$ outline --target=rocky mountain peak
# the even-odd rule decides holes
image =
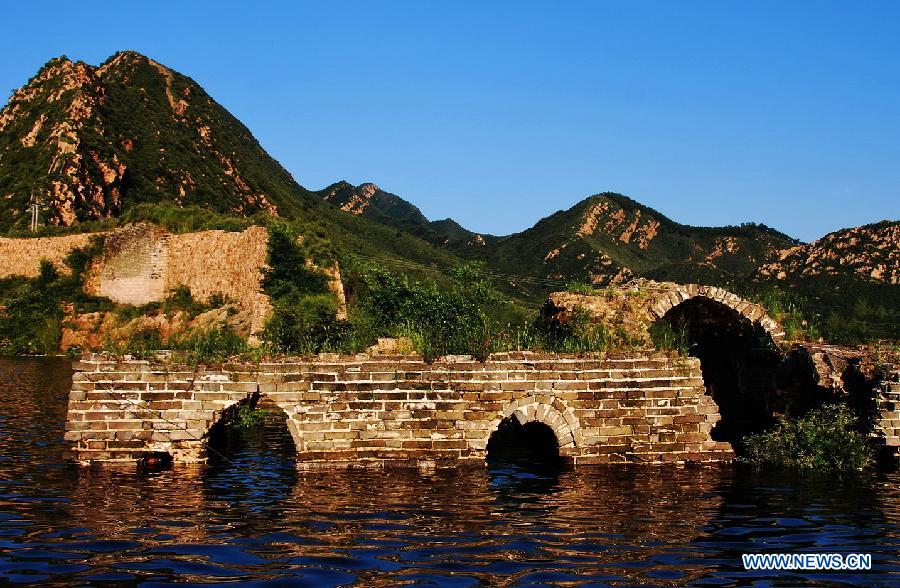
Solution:
[[[178,205],[198,205],[219,211],[246,215],[262,212],[277,214],[280,206],[297,206],[297,199],[309,196],[259,145],[247,129],[216,102],[193,80],[135,51],[121,51],[97,67],[62,56],[49,61],[21,88],[15,91],[0,113],[0,230],[26,225],[26,210],[32,194],[41,196],[41,219],[44,224],[66,225],[118,215],[129,205],[144,201],[168,201]]]
[[[607,195],[587,199],[585,208],[575,232],[575,237],[587,237],[600,232],[608,237],[626,244],[634,243],[640,249],[647,249],[660,230],[660,221],[656,219],[652,213],[648,214],[632,201],[623,202]],[[636,206],[625,206],[630,203]]]

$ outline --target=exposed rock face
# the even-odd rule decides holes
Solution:
[[[100,312],[77,314],[70,307],[68,315],[63,325],[60,346],[61,351],[65,352],[74,347],[82,351],[97,350],[129,342],[133,337],[153,332],[158,335],[161,342],[165,344],[177,339],[224,327],[253,343],[258,342],[258,333],[254,309],[241,307],[235,304],[228,304],[191,317],[188,313],[181,311],[169,314],[161,312],[140,316],[129,320],[123,320],[114,312]]]
[[[116,216],[132,203],[163,200],[182,205],[199,205],[219,211],[250,215],[259,212],[276,215],[281,205],[290,205],[309,195],[290,175],[265,153],[245,127],[210,98],[196,83],[159,63],[133,52],[118,53],[98,68],[62,57],[51,60],[24,86],[15,92],[0,113],[0,195],[0,230],[27,225],[25,210],[32,195],[41,197],[41,220],[44,224],[69,226],[78,222]]]
[[[343,211],[348,212],[356,216],[363,214],[369,206],[372,199],[380,190],[375,184],[369,183],[364,183],[354,187],[345,183],[340,183],[329,187],[324,190],[323,199],[337,206]]]
[[[783,280],[790,277],[853,273],[871,281],[892,284],[900,284],[900,221],[884,221],[880,223],[837,231],[809,244],[785,249],[779,252],[778,260],[764,265],[758,269],[759,275]]]
[[[42,197],[46,223],[69,226],[78,220],[94,220],[114,215],[121,211],[122,183],[128,167],[114,154],[100,148],[93,138],[104,136],[106,129],[100,112],[107,101],[107,92],[95,69],[83,63],[74,63],[63,57],[51,61],[24,87],[14,92],[7,105],[0,113],[0,133],[4,140],[0,141],[0,174],[18,175],[22,170],[13,168],[16,160],[30,159],[44,179],[25,194],[13,192],[15,202],[21,205],[35,192]],[[22,208],[5,210],[14,218],[22,216]],[[7,185],[4,190],[16,187]],[[8,179],[2,183],[13,183]]]

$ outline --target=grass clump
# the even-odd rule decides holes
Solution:
[[[672,326],[667,320],[660,319],[652,323],[648,329],[652,343],[656,349],[676,352],[675,353],[680,356],[685,356],[689,355],[691,343],[689,334],[685,325],[676,330]]]
[[[602,293],[602,291],[589,284],[581,283],[575,282],[577,283],[570,283],[566,284],[566,291],[570,293],[585,295],[596,295]]]
[[[576,305],[567,321],[549,320],[542,317],[535,321],[531,328],[533,334],[529,343],[541,349],[563,353],[578,353],[602,351],[610,347],[616,335],[605,324],[595,322],[589,310]]]
[[[175,339],[170,346],[173,350],[186,352],[190,362],[197,364],[202,363],[219,362],[240,354],[248,349],[247,343],[244,338],[239,335],[226,325],[221,325],[210,329],[190,333],[183,337]]]
[[[749,435],[744,438],[744,452],[743,461],[760,468],[830,472],[845,472],[862,470],[872,462],[873,452],[865,436],[856,429],[856,418],[845,405],[824,405],[798,418],[783,418],[769,431]]]

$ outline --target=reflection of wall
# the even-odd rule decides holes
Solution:
[[[322,356],[255,365],[229,365],[227,369],[191,371],[183,368],[94,356],[76,364],[66,435],[78,460],[135,460],[147,451],[167,451],[183,462],[202,459],[203,437],[225,409],[258,391],[286,411],[300,460],[308,465],[411,463],[429,464],[484,459],[488,439],[503,418],[511,416],[548,423],[561,441],[561,454],[575,463],[712,461],[732,458],[731,445],[712,441],[708,433],[720,417],[716,405],[705,394],[697,359],[635,356],[610,359],[529,353],[494,354],[485,364],[466,357],[448,357],[431,365],[411,356]]]

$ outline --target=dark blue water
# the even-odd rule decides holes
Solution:
[[[81,468],[61,462],[63,424],[70,372],[64,360],[0,360],[0,582],[100,585],[249,582],[253,585],[318,586],[419,584],[449,586],[505,585],[803,585],[900,585],[900,475],[874,474],[846,480],[835,478],[805,480],[792,476],[758,476],[726,466],[695,468],[581,468],[574,470],[528,472],[512,464],[424,473],[413,471],[348,471],[305,473],[295,470],[288,434],[276,422],[259,432],[233,436],[209,466],[138,472],[107,467]],[[866,573],[747,573],[741,568],[740,553],[769,551],[872,552],[875,569]]]

